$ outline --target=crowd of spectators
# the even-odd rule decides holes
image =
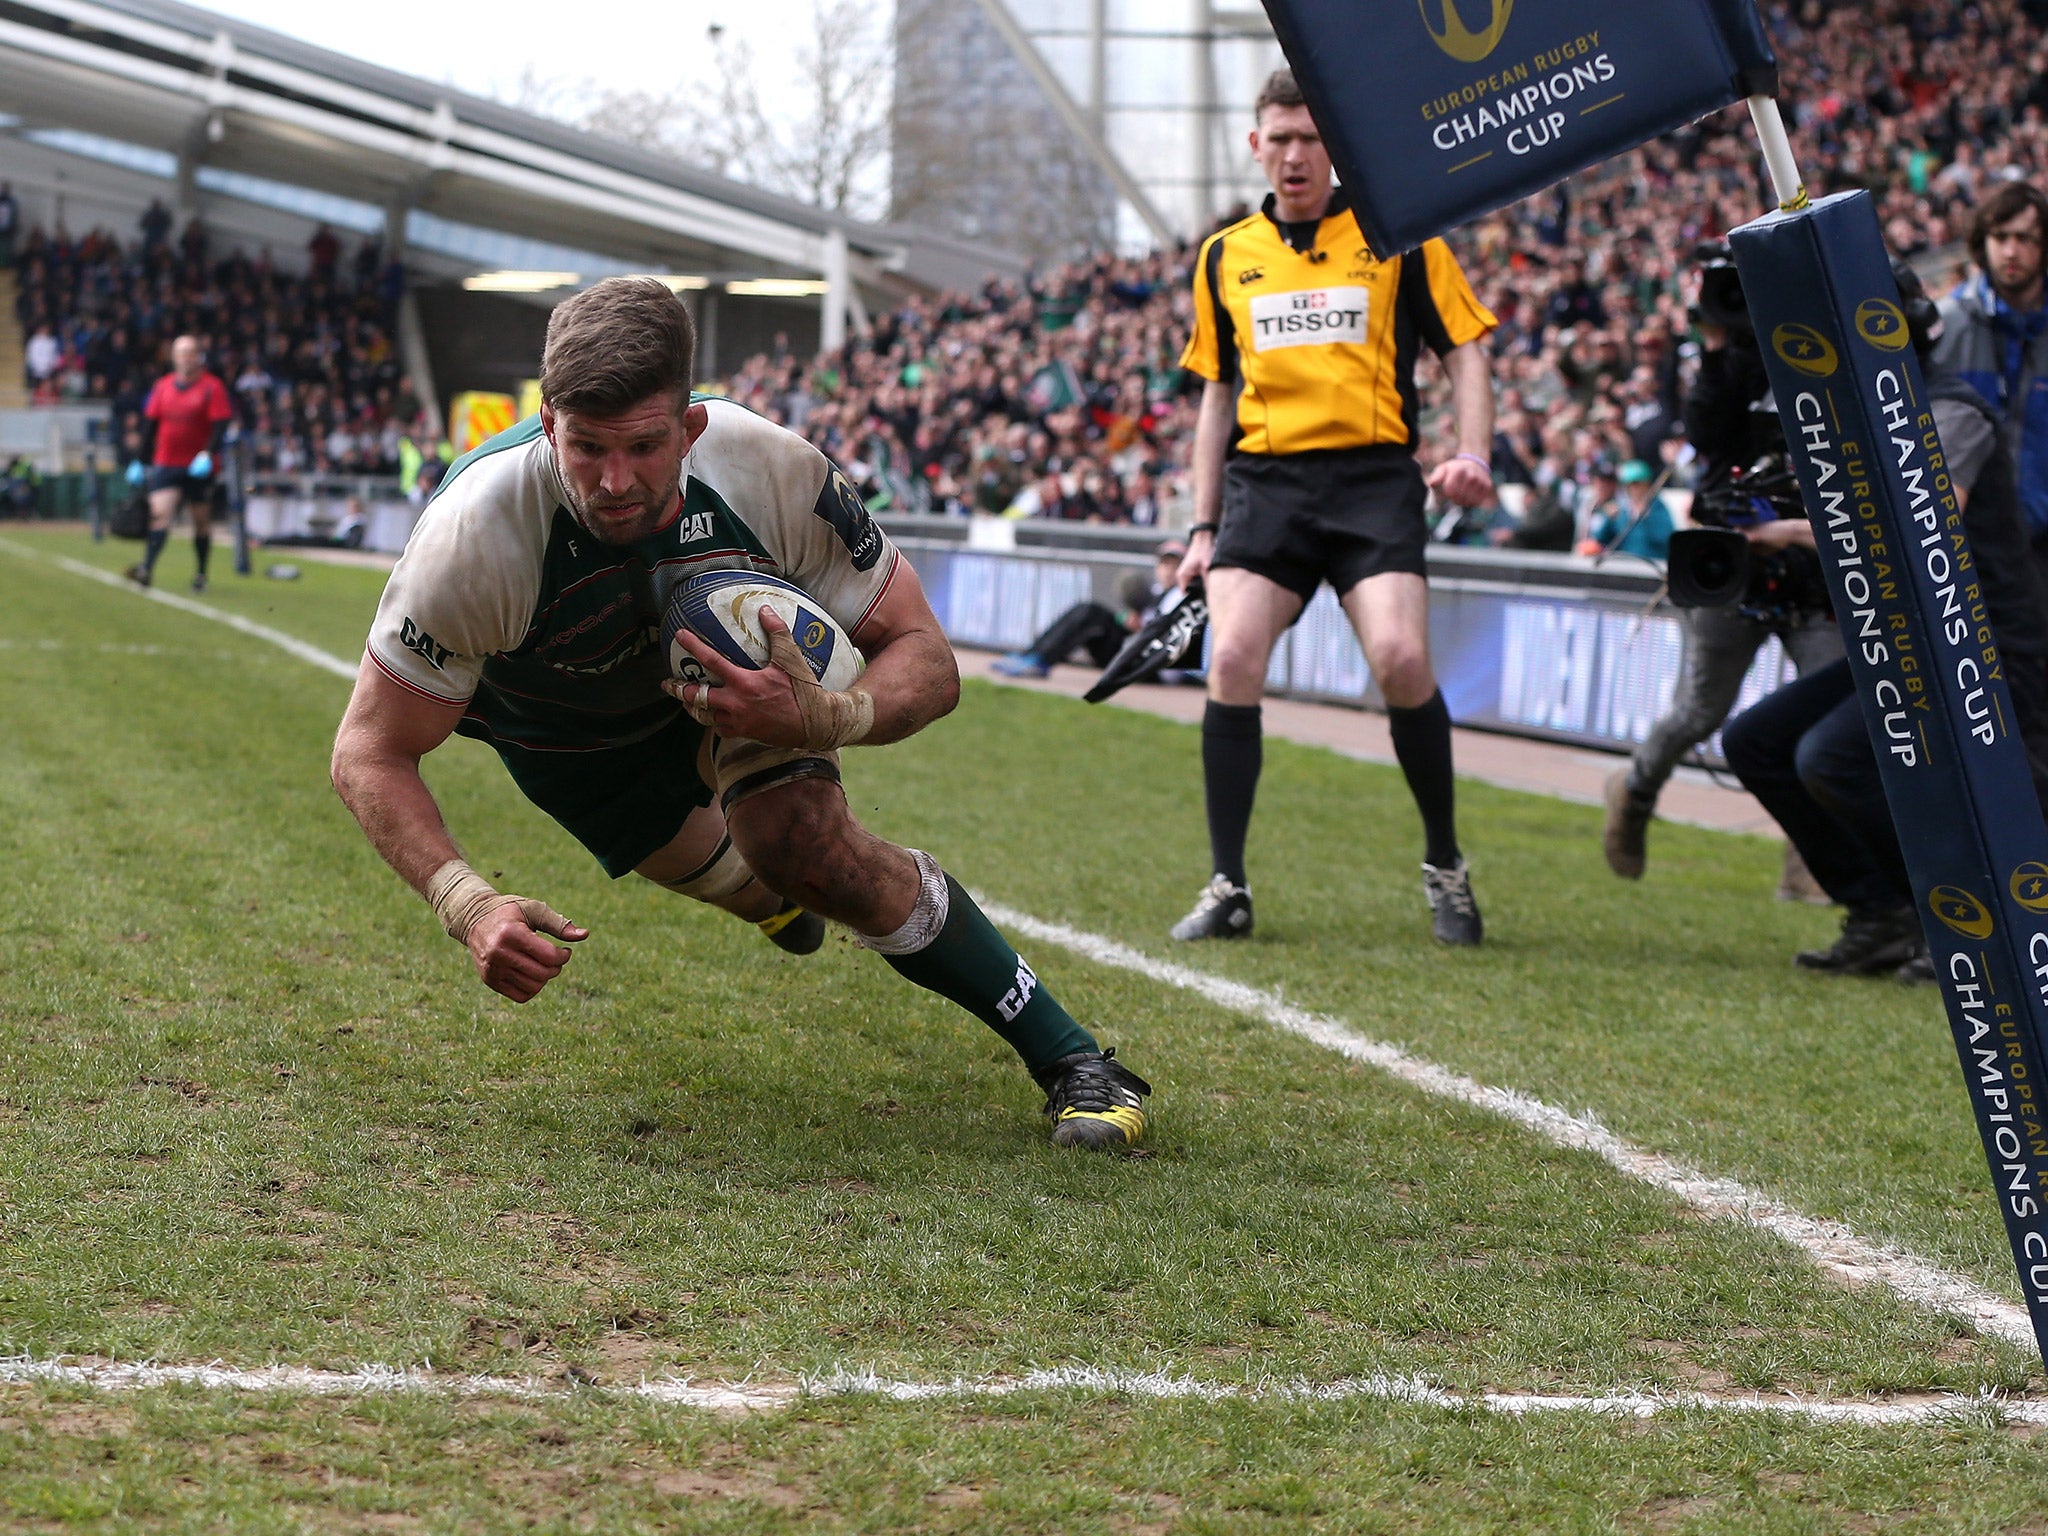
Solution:
[[[1472,520],[1469,537],[1519,540],[1521,523],[1557,527],[1559,511],[1574,512],[1580,539],[1594,519],[1595,469],[1639,460],[1686,487],[1692,460],[1679,417],[1700,334],[1688,312],[1703,247],[1772,204],[1746,111],[1737,107],[1602,165],[1559,188],[1473,224],[1456,241],[1481,296],[1503,320],[1493,339],[1499,411],[1494,459],[1497,483],[1522,488],[1523,516]],[[1767,8],[1782,73],[1781,93],[1799,164],[1814,196],[1862,188],[1876,199],[1887,240],[1942,287],[1954,275],[1971,205],[2000,179],[2048,175],[2048,8],[2033,0],[1883,0],[1860,5],[1804,0]],[[1432,415],[1423,457],[1448,452],[1447,421]]]
[[[1138,258],[1099,255],[965,295],[907,302],[833,354],[805,359],[786,347],[748,360],[723,386],[755,410],[797,428],[846,466],[876,509],[982,512],[1139,524],[1183,522],[1197,385],[1176,366],[1190,318],[1191,245]],[[1492,340],[1498,408],[1494,463],[1501,505],[1439,528],[1444,537],[1573,548],[1590,534],[1619,468],[1641,463],[1682,491],[1691,469],[1680,408],[1700,337],[1689,311],[1700,249],[1770,203],[1746,114],[1738,107],[1652,143],[1459,231],[1452,240],[1482,299],[1502,320]],[[147,214],[140,242],[28,231],[16,251],[30,387],[38,400],[111,399],[125,431],[177,334],[197,334],[235,397],[256,466],[270,471],[391,472],[415,409],[392,345],[403,272],[369,242],[345,264],[331,232],[315,235],[303,276],[274,268],[266,253],[214,255],[197,223],[175,241],[161,204]],[[2048,180],[2048,0],[1783,0],[1767,7],[1796,154],[1815,194],[1862,186],[1877,198],[1888,239],[1941,286],[1972,204],[2003,178]],[[1422,366],[1424,467],[1451,450],[1446,388],[1426,357]]]
[[[1131,259],[1102,255],[1035,276],[1025,283],[991,282],[978,294],[908,302],[840,351],[807,362],[783,351],[750,359],[725,385],[734,398],[800,431],[842,464],[877,509],[1002,513],[1107,522],[1156,523],[1179,490],[1194,413],[1177,366],[1188,315],[1186,250]]]
[[[403,267],[385,260],[376,241],[364,243],[344,267],[339,239],[323,226],[309,243],[304,273],[274,267],[269,251],[214,253],[204,226],[194,219],[173,242],[171,213],[157,202],[143,215],[140,240],[124,244],[112,232],[97,230],[78,236],[32,228],[15,251],[27,384],[34,402],[110,401],[116,441],[132,453],[139,442],[140,408],[152,384],[168,370],[171,341],[186,333],[200,339],[210,369],[230,388],[252,469],[278,473],[386,474],[398,470],[400,435],[418,412],[395,349],[396,311],[403,286]]]
[[[966,296],[907,305],[840,351],[809,362],[783,353],[749,359],[726,386],[753,408],[796,427],[848,466],[877,506],[1140,522],[1180,520],[1198,385],[1175,366],[1187,330],[1193,246],[1134,260],[1099,256]],[[1439,529],[1450,538],[1577,547],[1612,506],[1620,469],[1641,464],[1679,490],[1689,486],[1691,454],[1682,434],[1682,399],[1700,339],[1689,311],[1702,247],[1772,204],[1746,112],[1737,107],[1630,153],[1461,230],[1452,240],[1481,297],[1502,321],[1492,340],[1499,416],[1493,464],[1503,504]],[[1767,7],[1796,154],[1814,194],[1867,187],[1878,200],[1887,237],[1901,253],[1929,266],[1947,265],[1977,197],[2002,178],[2048,179],[2048,3],[2038,0],[1792,1]],[[1422,371],[1424,468],[1452,450],[1446,386],[1425,357]]]

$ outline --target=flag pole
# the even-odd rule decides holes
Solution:
[[[1782,213],[1810,207],[1810,200],[1803,185],[1776,99],[1768,95],[1752,95],[1746,101]]]

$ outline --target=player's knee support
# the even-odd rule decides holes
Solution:
[[[729,836],[722,836],[712,855],[690,873],[675,879],[657,881],[666,889],[705,903],[713,903],[734,896],[756,878],[745,860],[734,847]]]

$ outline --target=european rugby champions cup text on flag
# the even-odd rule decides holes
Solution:
[[[1265,0],[1278,37],[1319,123],[1368,243],[1384,258],[1738,100],[1748,100],[1781,209],[1733,232],[1735,254],[1839,617],[1894,814],[2038,1344],[2048,1364],[2048,1061],[2048,840],[2019,743],[1995,645],[1972,613],[1972,559],[1904,324],[1874,208],[1863,192],[1807,204],[1775,104],[1776,62],[1752,0],[1398,0],[1364,18],[1355,0]]]

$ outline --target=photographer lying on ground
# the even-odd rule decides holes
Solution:
[[[1078,603],[1061,614],[1027,648],[998,658],[989,669],[998,676],[1045,678],[1053,665],[1065,662],[1075,650],[1084,648],[1095,667],[1106,667],[1131,635],[1177,590],[1177,570],[1188,549],[1186,543],[1176,537],[1163,540],[1155,551],[1155,567],[1150,579],[1133,571],[1119,586],[1120,607],[1114,609],[1093,601]]]
[[[1779,689],[1728,723],[1722,735],[1724,755],[1741,782],[1774,817],[1828,895],[1848,909],[1841,933],[1832,946],[1796,954],[1795,963],[1806,969],[1856,975],[1895,971],[1902,981],[1930,981],[1933,973],[1866,723],[1844,659]],[[1952,373],[1934,371],[1929,358],[1941,319],[1913,271],[1895,258],[1894,273],[1980,580],[1996,643],[2003,657],[2020,740],[2028,741],[2048,710],[2048,602],[2030,555],[2009,452],[1981,398]],[[1753,547],[1813,546],[1812,526],[1803,516],[1755,525],[1748,531]],[[2029,753],[2037,792],[2048,805],[2048,774],[2039,758]]]

